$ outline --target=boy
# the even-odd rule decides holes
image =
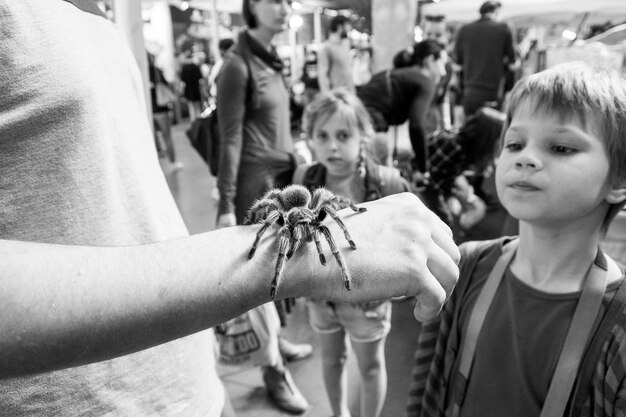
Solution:
[[[507,238],[462,246],[461,276],[453,295],[438,319],[425,324],[419,339],[407,414],[411,416],[541,416],[626,416],[626,321],[624,269],[598,251],[598,245],[608,226],[626,200],[626,82],[622,75],[579,63],[568,63],[523,79],[513,89],[502,141],[502,150],[496,165],[496,186],[502,204],[519,222],[519,239]],[[501,278],[491,299],[483,294],[494,276]],[[580,301],[590,299],[596,293],[597,303],[574,314]],[[574,358],[574,365],[560,366],[562,358]],[[475,306],[485,314],[482,321],[475,319]],[[585,328],[578,319],[589,322],[583,335],[571,336]],[[571,379],[558,379],[570,371]],[[577,348],[581,359],[570,353]],[[562,394],[560,403],[550,401]],[[594,285],[600,288],[595,292],[589,288]]]

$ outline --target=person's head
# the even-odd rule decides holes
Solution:
[[[405,48],[396,53],[393,58],[392,61],[393,68],[401,68],[411,66],[413,63],[412,58],[413,60],[413,55],[412,48]]]
[[[291,1],[287,0],[243,0],[242,9],[242,14],[248,28],[253,29],[263,28],[274,33],[279,33],[287,28],[289,14],[291,10]]]
[[[505,113],[489,107],[482,107],[475,113],[468,118],[459,130],[458,134],[459,140],[462,145],[467,157],[468,163],[474,166],[476,170],[482,171],[492,164],[497,155],[499,148],[499,142],[502,136],[503,127],[507,118]]]
[[[220,53],[221,56],[224,56],[229,49],[234,45],[234,40],[230,38],[223,38],[225,39],[220,39],[218,43],[218,46]]]
[[[329,29],[330,29],[330,33],[334,33],[338,34],[342,38],[347,38],[350,31],[352,27],[350,18],[342,14],[338,14],[331,19]]]
[[[344,89],[339,88],[319,95],[307,108],[304,118],[304,129],[317,160],[326,167],[329,173],[336,175],[345,175],[354,172],[364,157],[369,140],[374,134],[369,114],[362,103],[355,95]]]
[[[499,1],[486,1],[480,6],[479,11],[480,15],[484,17],[487,16],[492,16],[496,15],[499,11],[502,5]]]
[[[424,69],[432,75],[434,79],[438,79],[444,76],[447,73],[445,67],[448,60],[447,52],[439,42],[432,40],[424,40],[414,44],[411,60],[412,65],[417,65]]]
[[[496,183],[500,199],[511,214],[521,220],[550,223],[598,218],[603,233],[626,200],[626,78],[619,73],[577,62],[562,64],[520,80],[512,90],[503,137],[501,152],[497,162]]]
[[[433,40],[438,42],[445,47],[449,42],[449,36],[444,15],[426,15],[425,18],[423,32],[423,36],[425,40]]]

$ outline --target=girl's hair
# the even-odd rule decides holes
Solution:
[[[444,48],[439,42],[430,39],[415,43],[411,48],[404,49],[398,52],[393,58],[392,63],[394,68],[400,68],[415,65],[422,66],[425,59],[429,56],[433,56],[435,60],[439,59],[441,57],[441,53]]]
[[[585,129],[594,133],[602,140],[609,158],[609,176],[614,186],[626,187],[626,77],[616,71],[598,67],[594,67],[582,62],[571,62],[558,65],[552,68],[524,78],[517,83],[511,92],[507,114],[505,129],[509,126],[517,110],[522,104],[530,102],[536,115],[547,112],[556,115],[561,121],[578,120]],[[609,211],[604,225],[605,229],[624,204],[614,204]]]
[[[253,1],[259,1],[257,0],[243,0],[242,5],[242,15],[245,22],[248,27],[248,28],[253,29],[257,27],[257,23],[256,18],[252,12],[251,11],[250,3]]]
[[[344,88],[338,88],[327,92],[321,93],[308,105],[304,115],[303,124],[305,133],[308,138],[313,138],[313,130],[318,123],[327,121],[333,114],[340,114],[351,128],[356,128],[363,138],[367,140],[373,136],[374,132],[368,111],[367,111],[359,98]]]
[[[435,60],[440,58],[443,47],[440,43],[434,40],[425,40],[415,44],[413,47],[412,63],[415,65],[423,65],[423,61],[429,56],[433,56]]]

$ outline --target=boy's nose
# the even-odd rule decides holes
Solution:
[[[525,167],[530,168],[537,169],[541,167],[541,161],[533,151],[527,148],[518,154],[515,164],[518,167]]]

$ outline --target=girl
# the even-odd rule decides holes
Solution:
[[[338,89],[322,94],[308,106],[304,121],[305,130],[317,162],[311,165],[301,165],[295,170],[293,182],[305,185],[311,191],[322,185],[337,194],[348,196],[355,202],[371,201],[392,194],[410,190],[409,186],[396,169],[377,165],[368,156],[367,143],[373,132],[368,113],[358,98],[346,90]],[[387,376],[385,366],[384,345],[386,336],[390,329],[391,303],[388,299],[366,304],[342,303],[316,299],[311,299],[308,303],[311,324],[314,330],[319,333],[322,352],[323,375],[328,396],[334,416],[350,416],[347,401],[347,376],[345,367],[347,355],[346,334],[350,337],[352,347],[356,355],[362,380],[361,405],[361,417],[376,417],[380,415],[386,395]]]
[[[288,0],[243,0],[242,13],[248,27],[239,33],[234,45],[225,56],[223,65],[217,78],[217,115],[219,122],[220,156],[217,180],[219,196],[217,227],[221,228],[243,224],[247,212],[254,202],[272,188],[288,185],[296,164],[296,157],[290,129],[289,94],[282,75],[283,65],[273,46],[274,37],[286,29],[291,8]],[[309,408],[309,404],[294,383],[282,359],[278,363],[266,364],[262,367],[263,378],[269,397],[280,409],[292,413],[302,413]],[[312,346],[305,344],[294,344],[279,336],[277,348],[286,361],[304,359],[312,354]],[[259,314],[267,315],[267,310],[259,306]]]

